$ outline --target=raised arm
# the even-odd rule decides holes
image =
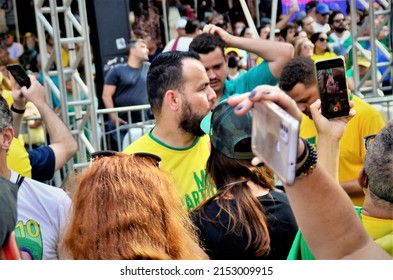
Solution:
[[[346,126],[349,120],[355,115],[355,111],[351,110],[349,116],[345,118],[341,118],[328,120],[320,113],[321,103],[320,98],[310,106],[310,111],[318,133],[318,141],[317,145],[318,149],[317,151],[319,164],[330,174],[335,181],[339,182],[338,172],[339,160],[339,144],[342,137],[345,131]],[[351,109],[354,105],[354,103],[350,102]]]
[[[293,57],[294,51],[293,46],[288,43],[278,42],[267,40],[262,40],[259,38],[248,38],[238,37],[230,34],[221,28],[211,24],[209,24],[204,27],[203,32],[210,33],[221,37],[228,47],[233,47],[245,50],[255,54],[268,61],[270,70],[274,77],[278,78],[281,74],[282,69],[287,62]]]
[[[389,255],[378,246],[369,236],[364,229],[354,209],[350,199],[345,192],[339,185],[335,179],[325,171],[320,162],[318,162],[312,173],[308,175],[297,178],[294,185],[290,187],[285,187],[286,192],[300,229],[312,252],[317,259],[391,259]],[[297,107],[295,102],[288,96],[277,88],[266,86],[259,86],[251,94],[236,96],[228,98],[228,104],[236,106],[235,113],[242,114],[252,108],[253,102],[259,102],[262,100],[270,100],[278,104],[289,113],[299,120],[301,120],[301,114]],[[298,154],[302,154],[304,147],[303,142],[299,140]]]
[[[23,95],[19,85],[16,82],[12,76],[13,75],[10,75],[11,87],[12,91],[12,95],[14,102],[11,107],[11,109],[13,118],[14,138],[18,138],[20,131],[23,119],[26,108],[27,100]]]
[[[55,170],[57,170],[64,166],[69,159],[76,153],[78,147],[76,142],[70,131],[63,121],[59,118],[46,101],[46,90],[36,79],[34,75],[30,75],[31,85],[28,89],[24,87],[21,90],[24,98],[33,103],[37,107],[50,138],[50,143],[49,147],[53,150],[55,157]]]

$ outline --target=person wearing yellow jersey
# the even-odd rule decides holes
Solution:
[[[14,138],[11,143],[9,150],[7,154],[7,165],[12,169],[16,171],[23,176],[31,178],[31,167],[29,157],[27,152],[22,141],[16,138]],[[12,96],[11,85],[11,81],[6,77],[4,77],[2,72],[0,72],[0,85],[1,95],[6,101],[10,108],[14,101]]]
[[[358,181],[363,190],[365,195],[365,199],[362,207],[355,207],[358,214],[366,231],[373,240],[393,258],[393,210],[392,212],[393,201],[393,121],[391,121],[377,134],[373,134],[365,137],[364,145],[367,150],[364,165],[359,174]],[[315,259],[301,233],[298,232],[288,257],[288,259],[307,260]]]
[[[310,57],[315,61],[322,60],[332,58],[338,56],[333,52],[331,51],[329,46],[328,43],[328,37],[326,33],[322,32],[317,32],[312,35],[311,34],[310,40],[314,45],[314,54]]]
[[[364,159],[365,151],[363,145],[363,137],[372,134],[378,133],[384,126],[386,122],[382,114],[373,107],[358,97],[350,96],[355,105],[356,115],[349,123],[340,142],[339,172],[338,172],[340,184],[351,198],[354,205],[361,206],[365,197],[357,179],[358,175],[364,163]],[[310,105],[318,99],[318,89],[313,60],[303,57],[295,57],[284,67],[279,83],[279,87],[287,93],[291,98],[295,100],[299,108],[306,116],[303,117],[300,129],[300,136],[315,145],[317,142],[317,131],[311,118]]]
[[[31,86],[27,89],[25,87],[21,88],[11,76],[12,91],[12,95],[14,102],[10,107],[13,119],[13,136],[17,138],[20,132],[20,128],[23,117],[26,110],[26,105],[29,103],[33,104],[37,109],[47,130],[50,140],[50,144],[41,146],[28,151],[28,158],[31,169],[31,177],[36,180],[43,182],[50,180],[53,176],[55,171],[63,167],[66,162],[74,155],[77,150],[77,144],[69,129],[50,107],[46,100],[46,90],[37,80],[34,75],[30,75]],[[27,159],[24,155],[26,151],[21,143],[18,147],[15,143],[17,139],[11,142],[19,149],[15,152],[17,156]],[[16,170],[21,173],[20,164],[17,160]],[[16,161],[17,157],[13,155],[12,161]]]
[[[204,134],[199,125],[201,121],[214,107],[216,100],[216,95],[209,84],[209,79],[197,53],[193,52],[166,52],[157,56],[150,66],[147,79],[147,90],[152,112],[156,121],[155,127],[147,134],[135,141],[122,152],[128,154],[139,152],[147,152],[158,155],[162,159],[161,164],[162,169],[166,170],[173,178],[182,199],[183,205],[190,211],[198,206],[209,192],[205,182],[205,171],[206,163],[210,153],[209,146],[209,137]]]

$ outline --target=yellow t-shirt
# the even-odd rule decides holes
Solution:
[[[338,56],[333,52],[326,52],[322,55],[313,54],[311,57],[314,61],[316,61],[332,58]]]
[[[339,173],[339,182],[341,183],[356,180],[358,177],[360,169],[363,167],[365,152],[363,137],[372,134],[376,134],[385,126],[386,122],[382,114],[376,109],[357,96],[351,96],[355,106],[356,114],[350,121],[347,126],[343,136],[340,142]],[[317,144],[317,131],[313,121],[304,115],[302,121],[300,129],[300,136],[313,144]],[[365,197],[355,197],[351,199],[355,205],[362,206]]]
[[[19,139],[16,138],[15,137],[11,143],[9,150],[7,154],[7,167],[26,177],[32,178],[31,177],[31,167],[29,157],[27,152],[23,144]]]
[[[372,217],[365,215],[361,214],[362,221],[363,225],[367,232],[377,244],[381,247],[388,253],[393,257],[393,220],[389,219],[383,219]]]
[[[12,105],[14,101],[12,95],[12,91],[4,89],[2,89],[2,93],[1,94],[4,98],[9,106],[11,106]]]
[[[19,137],[21,141],[25,143],[38,144],[45,144],[45,136],[46,138],[44,126],[40,125],[39,127],[35,128],[30,128],[29,133],[28,135],[25,131],[25,133],[20,133]],[[40,114],[38,110],[34,104],[30,102],[27,102],[26,107],[26,112],[24,113],[24,117],[36,116],[40,116]],[[2,95],[5,99],[10,108],[14,101],[12,95],[12,91],[7,90],[3,90]],[[23,129],[23,126],[26,126],[35,122],[34,120],[31,120],[26,123],[22,124],[22,131],[24,130],[27,131],[27,128]]]
[[[210,139],[207,135],[197,138],[191,146],[182,149],[170,147],[156,138],[150,132],[144,135],[126,148],[122,153],[129,154],[140,152],[145,152],[154,154],[160,156],[162,160],[160,168],[166,171],[172,176],[180,195],[183,204],[189,212],[190,211],[198,206],[205,198],[207,191],[209,192],[209,196],[212,194],[213,190],[208,189],[205,184],[205,171],[206,163],[210,153],[209,143]]]

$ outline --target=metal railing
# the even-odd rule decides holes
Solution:
[[[85,137],[88,143],[93,131],[98,133],[99,142],[96,150],[93,146],[82,143],[84,149],[79,148],[73,159],[73,171],[77,172],[81,171],[90,164],[90,154],[97,150],[112,150],[121,151],[138,138],[151,130],[155,124],[155,120],[148,119],[147,114],[150,110],[150,105],[141,105],[115,108],[111,109],[100,109],[96,110],[97,127],[91,127],[91,124],[86,122],[79,122],[84,115],[89,114],[87,110],[81,111],[82,116],[78,115],[73,112],[69,112],[69,124],[70,130],[77,141]],[[27,140],[24,144],[30,149],[34,148],[34,143],[31,142],[31,129],[29,128],[28,121],[42,119],[38,116],[33,116],[24,119],[22,126],[21,133],[26,135]],[[115,113],[117,119],[120,113],[127,116],[122,118],[128,122],[124,125],[116,125],[111,129],[109,129],[108,121],[110,113]],[[57,172],[52,183],[54,185],[60,187],[65,179],[69,167],[66,164],[62,169]],[[141,121],[137,122],[133,122],[131,112],[139,112],[141,115]],[[122,140],[115,145],[113,139],[113,135]],[[46,141],[44,145],[51,144]]]

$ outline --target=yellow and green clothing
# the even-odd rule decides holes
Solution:
[[[339,170],[339,181],[340,183],[357,180],[360,170],[363,166],[365,153],[364,142],[364,136],[378,133],[385,125],[386,121],[381,113],[376,109],[358,97],[351,95],[351,99],[354,103],[354,107],[356,114],[349,122],[340,143]],[[317,131],[313,121],[303,114],[303,117],[300,129],[300,137],[301,137],[307,140],[312,144],[316,145],[317,141]],[[364,197],[354,197],[352,200],[354,205],[361,206],[363,203]]]
[[[212,195],[213,189],[207,187],[205,183],[205,173],[206,163],[210,153],[209,142],[210,140],[208,135],[196,138],[193,144],[185,148],[176,148],[169,146],[153,136],[151,132],[146,134],[128,146],[122,153],[129,154],[140,152],[152,153],[161,157],[161,163],[160,168],[166,171],[172,176],[175,183],[183,204],[189,212],[198,206],[204,199],[209,191],[209,196]]]
[[[325,53],[321,55],[317,54],[314,54],[310,57],[314,60],[312,61],[316,61],[323,60],[333,58],[337,56],[334,52],[325,52]]]
[[[361,207],[354,207],[359,216],[365,229],[372,239],[383,249],[389,254],[393,257],[393,221],[390,219],[382,219],[368,216],[361,213]],[[287,259],[290,260],[314,260],[315,258],[303,237],[302,233],[298,231]]]
[[[31,178],[31,174],[32,168],[31,168],[29,156],[25,148],[23,143],[18,139],[16,138],[15,137],[11,143],[7,156],[7,166],[21,175],[27,177]]]

